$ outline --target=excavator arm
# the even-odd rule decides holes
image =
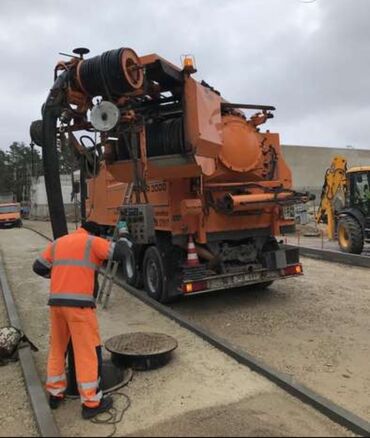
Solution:
[[[335,221],[336,214],[335,201],[341,195],[344,199],[347,189],[347,178],[346,174],[347,170],[347,159],[341,156],[335,156],[330,166],[326,171],[324,184],[322,190],[320,204],[316,216],[316,223],[324,222],[327,223],[327,232],[329,240],[335,240],[336,219]]]

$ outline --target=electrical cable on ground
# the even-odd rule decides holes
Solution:
[[[122,420],[126,411],[130,408],[131,404],[131,400],[127,395],[122,392],[119,392],[119,390],[128,385],[132,380],[135,372],[131,369],[129,369],[129,374],[127,378],[118,386],[114,387],[114,390],[104,392],[113,396],[114,403],[116,402],[118,397],[120,398],[124,398],[126,402],[123,408],[119,409],[113,406],[109,411],[100,414],[90,420],[93,424],[102,425],[113,425],[113,431],[106,437],[110,437],[114,436],[117,431],[117,426]]]
[[[125,406],[124,406],[119,414],[119,408],[113,407],[107,412],[98,415],[94,418],[90,420],[93,424],[102,425],[113,425],[113,431],[106,437],[110,437],[114,436],[117,431],[117,426],[122,420],[126,411],[130,408],[131,404],[130,398],[125,394],[121,392],[116,391],[112,393],[114,401],[117,402],[117,396],[126,400]]]

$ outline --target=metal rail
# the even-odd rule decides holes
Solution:
[[[177,323],[181,326],[189,330],[232,358],[268,379],[288,393],[309,405],[334,422],[350,430],[356,434],[367,437],[370,436],[370,423],[366,420],[349,411],[324,397],[300,383],[295,381],[295,378],[279,371],[267,365],[252,355],[218,336],[190,321],[174,310],[150,298],[145,292],[132,287],[120,279],[116,278],[115,283],[143,302]],[[51,239],[42,233],[35,231],[40,235],[49,240]]]
[[[38,374],[30,347],[27,345],[19,350],[19,357],[26,387],[34,414],[35,421],[41,436],[44,437],[61,437],[60,433],[50,409]],[[21,322],[19,317],[14,299],[8,283],[6,273],[4,267],[2,254],[0,254],[0,289],[3,295],[6,308],[10,324],[19,329],[22,330]]]

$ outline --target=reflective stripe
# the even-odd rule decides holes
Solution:
[[[63,381],[67,380],[66,379],[66,375],[64,374],[56,376],[48,376],[47,379],[47,384],[51,383],[55,383]]]
[[[93,382],[91,382],[79,383],[78,386],[80,388],[83,390],[95,389],[98,388],[99,384],[98,380]]]
[[[93,236],[88,236],[86,245],[85,249],[84,258],[85,261],[90,261],[91,250],[92,246]]]
[[[81,401],[82,403],[87,402],[97,402],[101,400],[103,395],[101,390],[97,394],[92,397],[86,398],[88,397],[81,396]]]
[[[58,396],[64,394],[64,393],[66,389],[66,387],[62,387],[64,388],[53,389],[55,388],[47,388],[47,390],[50,394],[54,396]]]
[[[88,236],[86,244],[84,253],[84,257],[82,260],[76,259],[60,259],[56,260],[53,264],[53,266],[73,266],[84,267],[89,268],[95,270],[99,269],[99,266],[91,261],[90,257],[91,255],[92,244],[93,240],[93,236]]]
[[[52,290],[49,296],[49,305],[62,306],[62,305],[74,307],[95,307],[95,299],[93,295],[93,291],[78,293],[58,291],[53,292]],[[53,261],[53,267],[62,266],[71,266],[87,268],[94,270],[94,271],[98,269],[97,265],[91,262],[90,258],[91,254],[93,240],[94,236],[87,236],[83,259],[59,259],[55,260],[55,253],[56,241],[54,242],[52,247]]]
[[[76,266],[89,268],[94,270],[98,269],[98,265],[84,259],[84,260],[64,259],[59,259],[53,263],[53,267],[58,266]]]
[[[193,253],[189,253],[187,256],[188,261],[189,260],[193,260],[198,259],[198,257],[196,253],[192,254]]]
[[[50,293],[49,297],[51,300],[56,299],[60,299],[82,301],[87,301],[95,303],[95,298],[90,294],[76,294],[68,292],[68,293],[59,292],[57,293]]]
[[[113,256],[114,251],[115,247],[116,244],[113,242],[111,242],[108,254],[108,259],[112,258]]]
[[[46,267],[50,269],[52,267],[52,263],[50,263],[45,259],[43,257],[39,256],[38,258],[37,256],[37,261],[39,262]]]

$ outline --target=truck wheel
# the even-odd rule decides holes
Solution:
[[[144,286],[146,291],[149,296],[157,301],[163,302],[167,302],[167,280],[165,276],[164,265],[161,255],[159,251],[156,246],[151,246],[146,250],[144,258],[143,267],[143,272]]]
[[[128,239],[122,242],[126,245],[126,252],[127,256],[122,260],[122,271],[123,277],[125,282],[131,286],[138,288],[142,286],[141,281],[140,273],[138,265],[137,256],[134,245],[135,244]]]
[[[274,282],[275,281],[265,281],[267,282],[263,282],[256,285],[257,287],[261,289],[265,289],[271,286]]]
[[[349,253],[357,254],[361,254],[362,250],[363,250],[364,240],[362,229],[360,225],[357,220],[350,216],[345,216],[339,220],[337,232],[339,245],[342,251]]]

